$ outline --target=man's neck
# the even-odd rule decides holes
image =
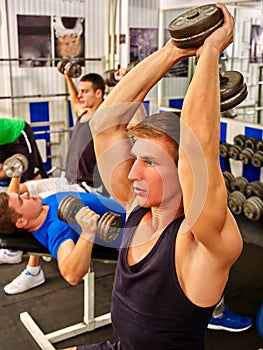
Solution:
[[[30,232],[38,230],[43,224],[45,221],[48,213],[49,207],[48,205],[42,205],[42,209],[40,213],[36,219],[30,223],[30,227],[28,227],[28,231],[30,231]]]

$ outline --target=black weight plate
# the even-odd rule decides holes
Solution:
[[[57,67],[59,72],[63,74],[64,74],[65,66],[68,62],[70,62],[69,60],[65,59],[61,60],[58,62],[58,63]]]
[[[243,134],[239,134],[235,136],[234,139],[234,144],[235,144],[241,147],[244,147],[246,138]]]
[[[240,72],[234,71],[225,71],[227,72],[222,72],[221,75],[224,82],[225,79],[225,82],[221,84],[220,82],[220,95],[221,101],[223,101],[237,94],[242,88],[244,84],[243,83],[244,81],[243,76]]]
[[[222,10],[218,8],[214,3],[209,5],[204,5],[193,9],[184,13],[171,21],[168,27],[169,32],[171,36],[175,42],[177,47],[183,48],[194,47],[200,46],[204,41],[211,33],[222,25],[224,18]]]
[[[261,167],[263,164],[263,151],[257,151],[253,156],[251,160],[252,165],[256,167]]]
[[[81,74],[82,71],[80,65],[72,62],[68,62],[65,66],[65,70],[66,70],[68,75],[73,78],[78,78]]]
[[[241,90],[235,95],[223,101],[221,101],[220,105],[220,109],[222,113],[223,112],[231,109],[235,107],[245,100],[248,94],[247,88],[246,84],[243,84],[243,86]]]
[[[119,82],[115,79],[114,74],[116,71],[115,69],[110,69],[112,70],[108,70],[103,73],[103,78],[104,82],[107,86],[112,87],[116,85]]]

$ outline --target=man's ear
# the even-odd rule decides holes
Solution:
[[[17,219],[16,223],[15,224],[18,229],[22,229],[26,227],[28,222],[29,221],[25,219],[21,217],[22,218]]]
[[[97,98],[101,98],[102,96],[102,90],[101,89],[97,89],[95,93],[95,94]]]

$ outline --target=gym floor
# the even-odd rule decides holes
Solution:
[[[83,283],[75,287],[68,285],[60,275],[55,261],[47,262],[41,262],[46,278],[46,283],[39,287],[18,295],[6,295],[2,288],[21,272],[26,265],[27,260],[25,256],[22,264],[14,265],[1,265],[1,279],[0,283],[1,293],[0,336],[1,334],[0,350],[36,350],[40,348],[20,320],[20,313],[27,311],[45,334],[82,322],[83,316]],[[255,223],[239,217],[238,222],[245,240],[243,252],[231,271],[225,294],[225,300],[231,311],[246,316],[250,316],[253,320],[253,326],[247,331],[240,333],[232,333],[224,331],[216,331],[208,330],[206,338],[206,350],[257,350],[263,348],[263,340],[258,334],[256,327],[256,315],[263,298],[263,280],[262,276],[263,260],[263,244],[260,246],[251,242],[263,242],[263,219]],[[114,278],[115,265],[95,262],[94,267],[95,274],[96,310],[96,316],[109,312],[112,283]],[[114,340],[111,324],[53,345],[57,349],[62,349],[75,345],[90,344],[102,341],[107,339]]]

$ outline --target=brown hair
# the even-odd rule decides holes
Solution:
[[[17,220],[17,219],[22,216],[14,210],[15,209],[9,207],[9,196],[6,192],[2,192],[1,194],[0,192],[0,232],[5,234],[9,234],[17,232],[22,230],[17,228],[15,224]]]
[[[168,112],[164,113],[159,113],[148,117],[140,123],[134,126],[129,128],[127,132],[131,138],[151,138],[162,139],[167,142],[168,148],[173,156],[177,165],[178,162],[178,153],[180,133],[180,122],[178,113]]]

